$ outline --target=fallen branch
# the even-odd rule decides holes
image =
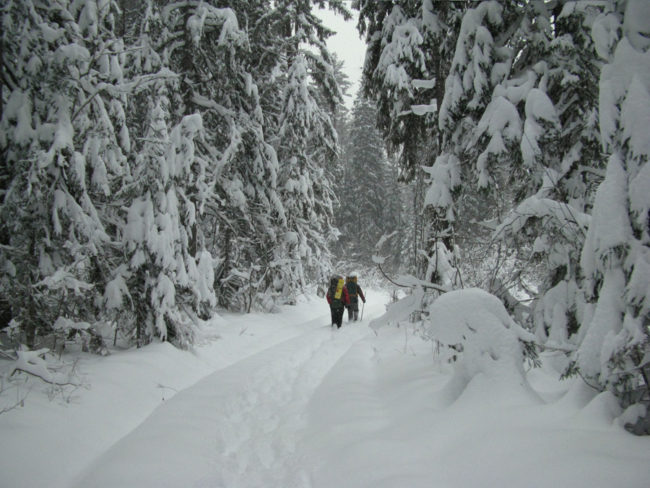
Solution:
[[[18,358],[14,355],[13,351],[6,351],[0,350],[0,357],[10,360],[14,361]]]
[[[10,407],[7,407],[0,409],[0,415],[1,415],[17,408],[24,405],[22,400],[19,402]]]
[[[82,384],[68,381],[64,382],[59,381],[49,378],[45,377],[33,371],[16,367],[13,370],[10,376],[17,372],[22,372],[39,378],[46,383],[57,386],[80,386]]]
[[[68,379],[62,379],[60,375],[52,373],[48,368],[46,361],[42,356],[50,351],[45,348],[35,351],[16,351],[18,358],[10,370],[8,376],[11,377],[18,372],[22,372],[39,378],[49,384],[57,386],[81,386],[79,383],[73,382]]]

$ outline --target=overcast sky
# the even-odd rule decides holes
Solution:
[[[344,71],[347,75],[352,83],[352,87],[346,101],[346,105],[351,108],[354,98],[359,86],[365,53],[365,44],[360,38],[356,29],[357,17],[358,12],[353,10],[354,19],[345,22],[342,17],[327,10],[318,10],[317,13],[326,25],[337,33],[328,39],[327,43],[330,50],[336,54],[338,58],[344,62]]]

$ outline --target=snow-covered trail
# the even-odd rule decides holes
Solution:
[[[616,400],[606,394],[598,395],[580,380],[561,382],[552,356],[541,369],[531,369],[526,377],[537,394],[521,397],[519,388],[504,389],[498,378],[478,375],[452,404],[444,392],[454,366],[443,349],[439,351],[413,325],[386,326],[377,335],[368,328],[368,321],[383,313],[387,295],[371,292],[363,321],[331,330],[326,302],[310,296],[277,314],[226,315],[210,326],[211,340],[191,351],[180,351],[167,344],[155,344],[138,351],[121,351],[103,359],[82,355],[79,366],[91,383],[64,402],[48,399],[47,390],[32,392],[22,407],[0,416],[0,487],[97,488],[267,488],[460,488],[499,487],[645,488],[650,477],[650,439],[631,436],[616,421]]]
[[[324,324],[322,316],[303,325],[304,333],[263,350],[217,371],[175,396],[155,410],[150,417],[93,463],[74,484],[79,487],[214,487],[306,486],[307,474],[303,471],[296,446],[306,425],[305,418],[307,408],[320,384],[330,371],[356,343],[372,332],[367,326],[367,321],[384,310],[380,303],[368,306],[363,322],[344,325],[339,331]]]

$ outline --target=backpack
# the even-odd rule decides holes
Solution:
[[[331,298],[331,306],[334,308],[342,308],[343,304],[342,299],[344,282],[342,278],[331,278],[330,285],[328,293]]]
[[[356,281],[356,277],[349,277],[347,282],[346,285],[350,299],[356,298],[358,293],[357,285]]]

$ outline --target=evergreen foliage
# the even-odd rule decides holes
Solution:
[[[375,128],[376,110],[372,103],[359,94],[354,103],[346,132],[346,139],[343,144],[342,176],[336,187],[339,203],[336,215],[337,226],[342,235],[337,247],[338,255],[356,266],[371,267],[375,247],[382,237],[398,232],[402,235],[401,208],[401,191],[391,167],[379,131]],[[398,270],[401,259],[401,252],[391,252],[390,269]],[[399,243],[404,239],[394,238],[392,244]]]
[[[44,4],[40,2],[9,2],[3,9],[3,59],[1,141],[2,151],[0,223],[1,294],[13,327],[25,331],[27,345],[33,345],[37,332],[52,331],[58,318],[65,319],[63,328],[86,331],[101,318],[100,304],[106,256],[111,254],[111,230],[107,219],[115,192],[130,175],[126,155],[132,148],[125,120],[127,107],[126,84],[122,69],[124,45],[113,33],[117,11],[112,3],[101,9],[93,2]]]
[[[613,390],[627,407],[650,395],[648,360],[650,356],[650,311],[648,296],[650,285],[650,201],[648,194],[650,147],[645,129],[650,118],[650,43],[647,36],[648,25],[639,19],[649,10],[642,2],[629,1],[622,12],[622,3],[613,2],[610,10],[596,20],[604,35],[593,37],[599,44],[599,54],[606,62],[600,74],[599,106],[601,139],[604,151],[609,155],[605,177],[595,193],[592,220],[582,250],[580,263],[585,277],[582,290],[587,302],[581,320],[580,342],[575,359],[577,368],[583,376],[605,389]],[[605,41],[612,42],[610,48],[604,47]]]
[[[349,17],[342,1],[225,2],[211,1],[80,2],[62,1],[51,5],[30,1],[3,4],[1,145],[4,157],[1,170],[0,291],[3,320],[31,346],[38,334],[71,331],[99,338],[110,330],[130,343],[144,344],[157,337],[186,347],[196,341],[201,322],[221,306],[242,311],[289,301],[308,278],[328,272],[328,241],[333,237],[330,177],[323,168],[337,150],[336,136],[328,113],[340,96],[331,59],[324,42],[331,32],[310,12],[314,4],[325,5]]]
[[[512,313],[535,332],[538,344],[568,351],[568,372],[580,372],[591,384],[614,391],[625,405],[647,396],[648,313],[644,304],[647,299],[647,253],[648,209],[639,189],[648,190],[645,167],[648,157],[638,127],[647,126],[648,109],[647,56],[647,26],[639,20],[648,9],[642,1],[616,2],[437,2],[425,1],[355,2],[360,12],[360,31],[366,33],[368,44],[363,87],[379,103],[378,125],[388,146],[400,149],[402,170],[423,165],[427,178],[421,203],[424,235],[419,247],[430,266],[413,268],[421,280],[443,283],[444,277],[430,267],[437,250],[447,257],[444,262],[468,270],[467,259],[483,246],[483,277],[465,272],[473,281],[498,294]],[[416,86],[436,94],[437,124],[431,124],[432,110],[415,104]],[[522,307],[510,292],[529,293],[534,300],[531,307]],[[429,299],[426,293],[412,304],[421,311]],[[426,149],[432,159],[418,158],[416,151]],[[532,289],[525,283],[532,273],[538,286]],[[455,278],[447,286],[463,286]]]

